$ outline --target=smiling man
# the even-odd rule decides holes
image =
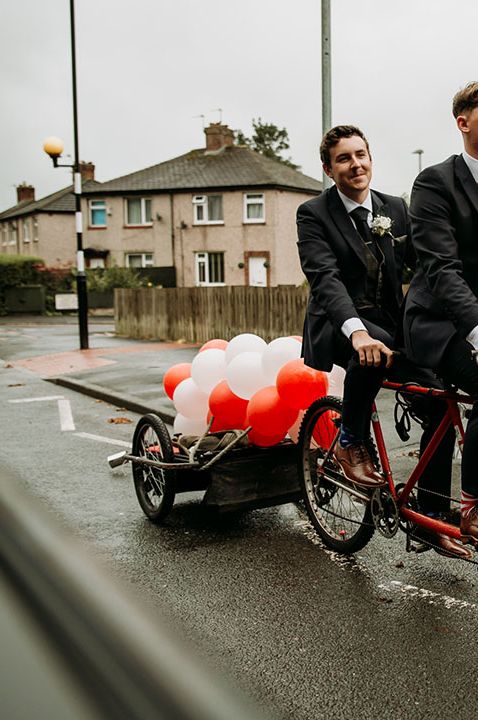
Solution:
[[[366,446],[370,433],[371,410],[385,373],[391,365],[402,298],[402,272],[405,265],[415,266],[415,256],[410,240],[408,213],[404,200],[371,190],[372,161],[367,140],[361,130],[352,125],[334,127],[323,138],[320,149],[324,170],[335,182],[334,186],[299,207],[297,215],[299,252],[302,268],[311,288],[303,333],[303,354],[306,365],[329,372],[334,362],[345,369],[342,427],[334,453],[346,476],[358,486],[375,488],[386,482],[375,468]],[[451,428],[422,476],[419,495],[422,510],[432,515],[449,510],[449,502],[441,496],[449,494],[454,434]],[[401,358],[388,373],[394,372],[394,379],[438,386],[433,373],[425,372]],[[421,452],[426,447],[443,414],[444,408],[434,400],[415,410],[421,416],[427,415],[429,421],[421,441]],[[446,535],[430,535],[421,539],[433,545],[439,553],[468,558],[471,552]],[[432,487],[435,493],[426,493]]]

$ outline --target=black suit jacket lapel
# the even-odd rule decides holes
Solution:
[[[477,213],[478,213],[478,185],[475,181],[471,173],[462,156],[461,155],[456,157],[455,164],[455,172],[467,196]]]
[[[329,192],[328,199],[329,211],[331,216],[339,231],[349,244],[365,267],[366,263],[365,251],[362,239],[355,228],[334,185]]]
[[[393,222],[392,225],[392,234],[388,233],[382,236],[376,235],[376,241],[384,256],[384,269],[393,290],[393,294],[398,304],[399,302],[396,291],[396,276],[397,274],[395,256],[392,237],[393,233]],[[388,204],[384,203],[374,191],[371,191],[372,199],[373,213],[374,217],[379,215],[393,219],[391,210]]]

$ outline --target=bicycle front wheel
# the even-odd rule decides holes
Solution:
[[[369,501],[360,500],[353,493],[355,487],[349,482],[335,458],[333,451],[340,427],[342,414],[342,403],[338,398],[326,397],[313,402],[304,416],[299,433],[299,478],[308,515],[317,532],[326,546],[338,552],[345,554],[356,552],[363,548],[372,537],[374,530]],[[340,482],[340,487],[331,480]]]

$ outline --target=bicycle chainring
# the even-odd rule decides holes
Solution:
[[[371,494],[370,507],[373,523],[378,532],[387,538],[391,538],[397,533],[399,526],[399,512],[395,501],[388,488],[378,488]]]

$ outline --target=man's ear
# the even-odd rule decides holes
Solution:
[[[468,119],[466,115],[459,115],[456,119],[457,126],[459,130],[463,133],[465,133],[469,132],[468,121]]]
[[[331,168],[325,164],[322,165],[324,171],[328,177],[333,178]]]

